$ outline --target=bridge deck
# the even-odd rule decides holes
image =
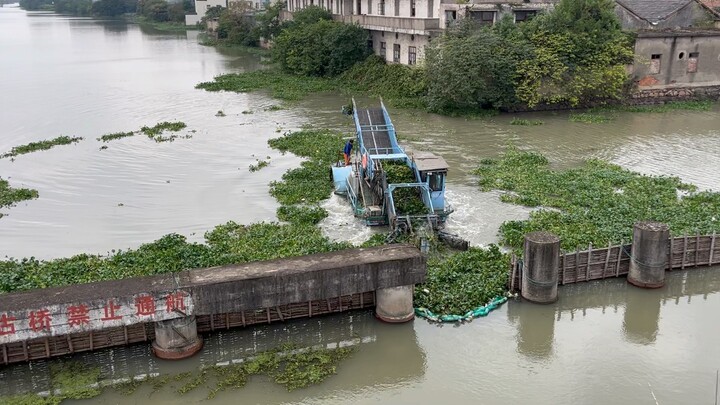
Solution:
[[[387,124],[383,112],[382,108],[375,108],[371,109],[361,109],[356,112],[361,126],[361,135],[363,144],[370,154],[387,154],[392,153],[392,146],[387,128]]]

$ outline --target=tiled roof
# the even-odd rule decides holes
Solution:
[[[695,0],[616,0],[616,2],[627,9],[640,18],[652,23],[662,21],[671,15],[694,1]]]

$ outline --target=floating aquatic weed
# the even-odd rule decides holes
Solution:
[[[0,156],[0,158],[14,157],[20,155],[43,150],[47,150],[60,145],[66,145],[79,142],[84,139],[81,137],[76,137],[60,136],[50,140],[45,140],[36,142],[32,142],[27,144],[14,147],[8,152]]]
[[[507,149],[501,158],[489,164],[484,163],[476,171],[480,178],[480,185],[483,190],[497,189],[511,192],[500,197],[504,202],[541,208],[532,212],[527,221],[507,221],[500,227],[501,242],[519,250],[522,246],[524,234],[534,231],[548,231],[560,235],[563,249],[574,250],[577,246],[597,245],[630,240],[634,223],[643,220],[652,220],[667,223],[674,235],[705,233],[720,231],[720,221],[714,220],[720,210],[720,193],[706,191],[698,192],[695,186],[683,183],[676,177],[643,175],[600,160],[588,160],[582,167],[560,171],[551,170],[547,159],[538,153],[518,150],[512,147]]]
[[[37,190],[22,188],[14,188],[10,186],[8,181],[0,178],[0,208],[11,207],[17,203],[23,201],[38,198],[38,194]],[[1,213],[0,217],[2,217]]]
[[[608,122],[612,120],[612,118],[602,114],[592,113],[575,113],[570,115],[569,119],[573,122],[588,123],[604,123]]]
[[[120,132],[116,133],[113,133],[100,136],[102,137],[97,138],[98,141],[107,142],[114,140],[132,136],[136,135],[135,134],[135,132]]]
[[[529,126],[535,126],[544,124],[544,122],[540,120],[532,120],[516,118],[514,118],[510,121],[510,125]]]

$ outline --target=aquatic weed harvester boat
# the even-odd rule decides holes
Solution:
[[[418,224],[427,225],[435,230],[439,229],[452,211],[445,198],[445,187],[448,165],[443,158],[428,152],[407,152],[398,145],[395,129],[381,99],[379,108],[357,108],[354,98],[352,104],[352,113],[356,131],[352,156],[348,165],[343,161],[335,162],[331,168],[331,174],[336,194],[346,196],[352,205],[355,216],[364,220],[367,225],[389,225],[394,234],[410,231]]]

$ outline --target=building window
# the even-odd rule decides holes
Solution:
[[[393,47],[393,62],[400,62],[400,53],[401,47],[400,49],[400,44],[394,44]]]
[[[374,46],[372,38],[371,39],[367,41],[367,45],[370,50],[374,49],[373,44]]]
[[[493,25],[495,18],[495,11],[471,11],[469,16],[481,25]]]
[[[380,42],[380,54],[383,58],[383,60],[386,60],[386,42]]]
[[[661,69],[661,54],[652,54],[651,56],[650,69],[649,74],[659,74]]]
[[[445,23],[446,27],[450,26],[454,23],[457,18],[457,11],[455,10],[446,10],[445,13]]]
[[[417,60],[416,51],[416,47],[414,46],[409,46],[408,49],[408,64],[411,65],[415,65]]]
[[[380,1],[378,4],[378,13],[381,15],[385,15],[385,3],[384,1]]]
[[[696,73],[697,69],[699,54],[698,52],[693,52],[689,53],[687,72],[690,73]]]
[[[527,21],[531,19],[537,14],[537,10],[518,10],[520,11],[515,11],[515,22],[517,23]]]
[[[411,0],[411,4],[410,15],[411,17],[415,17],[416,15],[416,2],[415,0]]]

